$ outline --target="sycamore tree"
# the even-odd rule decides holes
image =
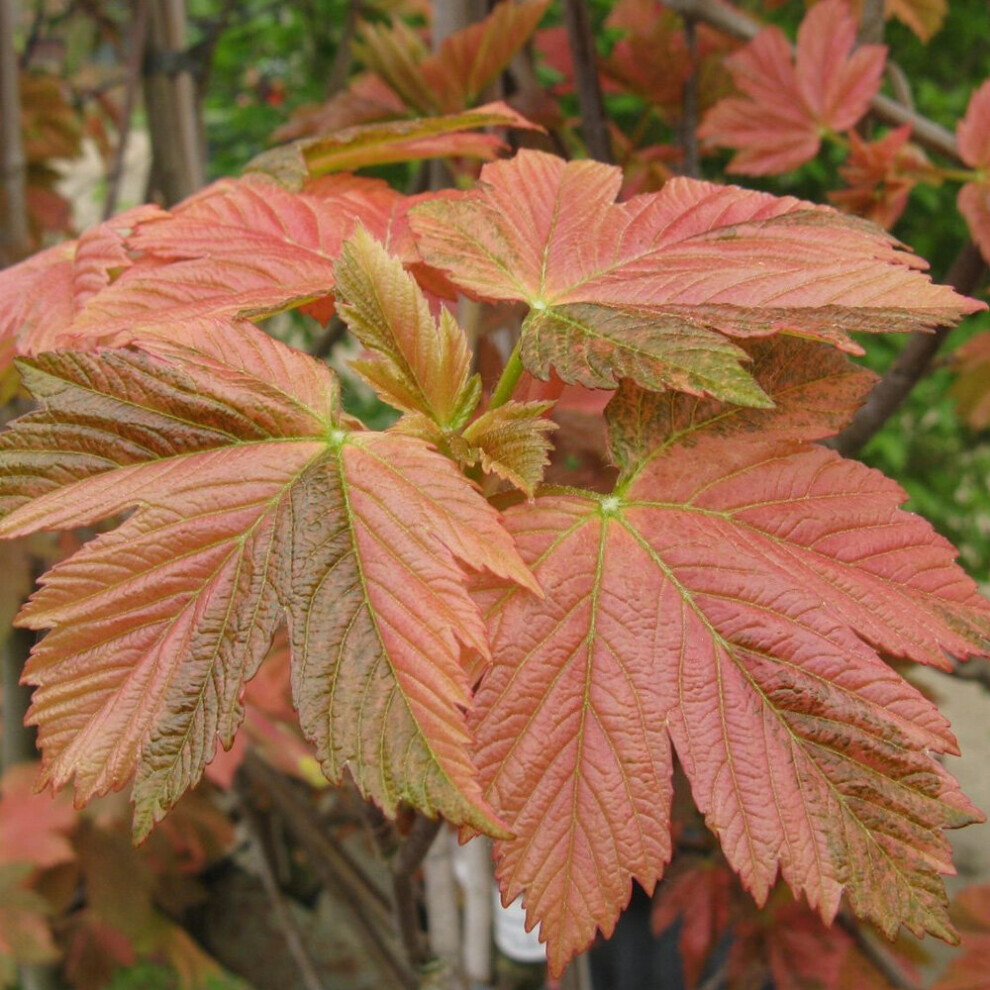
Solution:
[[[288,141],[181,201],[134,206],[0,273],[0,355],[9,390],[23,408],[0,435],[0,532],[11,560],[38,561],[37,533],[66,532],[15,624],[38,635],[24,667],[44,786],[73,785],[77,808],[126,787],[133,803],[133,839],[150,849],[204,777],[239,794],[240,818],[254,821],[250,780],[286,815],[296,842],[352,906],[372,956],[394,986],[462,979],[457,958],[439,972],[421,938],[416,876],[441,825],[493,840],[495,875],[505,905],[519,898],[545,944],[550,978],[615,926],[637,883],[654,896],[655,930],[679,923],[682,972],[689,985],[884,986],[915,980],[902,932],[968,943],[941,985],[958,989],[984,964],[985,889],[973,888],[951,912],[941,876],[953,871],[946,830],[985,820],[940,760],[959,749],[946,716],[910,679],[912,664],[950,672],[990,656],[990,607],[949,541],[905,505],[902,486],[853,456],[905,399],[951,328],[980,312],[990,227],[990,82],[973,78],[956,137],[911,107],[909,80],[882,42],[884,5],[825,0],[764,27],[752,12],[702,0],[625,0],[615,5],[502,0],[487,17],[445,36],[427,10],[351,24],[357,72],[324,102],[298,109],[277,136]],[[45,871],[75,863],[86,899],[98,898],[103,831],[66,805],[48,806],[40,842],[26,842],[24,778],[9,777],[0,804],[21,843],[0,851],[0,968],[56,958],[69,934],[121,965],[147,956],[196,957],[187,985],[213,971],[149,883],[139,931],[105,908],[59,929]],[[942,283],[891,228],[921,189],[958,194],[959,255]],[[383,894],[315,813],[299,780],[350,797],[379,841],[391,887]],[[978,335],[960,352],[962,409],[979,429],[988,349]],[[904,3],[885,8],[935,49],[944,9]],[[223,855],[230,827],[205,810],[197,818],[198,868]],[[888,334],[909,341],[880,379],[859,358]],[[304,982],[320,984],[302,943],[295,954]],[[818,180],[833,205],[795,195]],[[68,942],[79,985],[94,985]],[[607,29],[596,52],[593,21]]]

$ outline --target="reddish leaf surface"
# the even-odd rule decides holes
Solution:
[[[135,772],[136,831],[142,836],[200,775],[219,738],[228,747],[242,718],[241,689],[263,660],[285,608],[291,633],[293,694],[302,725],[331,781],[349,768],[362,792],[393,813],[399,800],[487,830],[499,830],[476,784],[463,712],[471,700],[460,654],[467,649],[487,655],[484,625],[466,590],[466,565],[535,587],[492,508],[446,458],[413,437],[355,431],[337,408],[337,384],[325,366],[245,325],[200,335],[198,352],[158,343],[156,356],[131,350],[48,355],[24,366],[25,380],[41,404],[0,438],[2,536],[88,524],[136,508],[126,520],[53,569],[21,617],[32,628],[51,628],[24,670],[35,689],[30,719],[39,725],[46,779],[59,786],[74,775],[80,800],[122,785]]]
[[[220,181],[180,205],[172,213],[140,225],[127,240],[128,249],[141,254],[141,260],[88,302],[61,341],[65,343],[103,341],[122,343],[151,334],[195,343],[202,331],[234,318],[259,318],[325,297],[333,288],[335,259],[344,240],[359,223],[388,244],[405,199],[378,181],[343,176],[323,179],[311,192],[295,194],[262,177]]]
[[[50,962],[58,958],[58,952],[51,935],[47,919],[50,909],[42,897],[24,885],[32,870],[31,864],[15,863],[0,863],[0,987],[15,986],[18,978],[18,964],[26,964]]]
[[[855,131],[850,133],[850,152],[848,160],[838,169],[848,188],[829,192],[830,201],[887,229],[891,228],[905,210],[910,192],[924,174],[932,168],[923,150],[909,143],[911,125],[905,125],[888,133],[877,141],[864,142]]]
[[[685,977],[688,987],[696,987],[712,952],[720,939],[727,931],[733,911],[732,894],[735,882],[731,873],[722,862],[705,859],[681,864],[680,868],[668,875],[657,889],[651,914],[651,925],[654,932],[660,934],[675,924],[680,923],[678,946]]]
[[[577,303],[637,310],[652,317],[657,331],[684,338],[708,335],[714,348],[721,333],[736,337],[786,332],[829,340],[851,351],[858,349],[847,335],[849,331],[907,330],[953,320],[984,305],[956,295],[949,287],[934,285],[918,269],[925,266],[872,225],[802,201],[680,178],[672,180],[659,193],[640,196],[619,205],[613,202],[622,182],[621,170],[589,161],[569,162],[538,152],[522,151],[514,159],[485,166],[477,189],[414,207],[410,215],[425,261],[446,271],[458,286],[485,299],[524,300],[534,309],[533,320],[558,307]]]
[[[792,57],[789,41],[776,26],[763,29],[754,40],[726,62],[742,95],[723,100],[706,115],[698,134],[711,144],[737,149],[728,171],[754,175],[777,174],[794,169],[817,155],[823,128],[839,132],[851,129],[868,110],[869,102],[879,89],[886,53],[884,46],[862,45],[854,50],[857,24],[844,0],[821,0],[806,16],[798,32],[796,57]]]
[[[75,856],[68,837],[76,822],[76,814],[69,801],[46,794],[37,794],[34,787],[38,769],[36,763],[25,763],[9,767],[0,781],[0,864],[14,862],[28,863],[37,868],[44,868],[71,861]]]
[[[799,343],[780,366],[776,345],[757,366],[757,377],[779,406],[775,411],[737,409],[677,396],[620,396],[609,415],[624,479],[614,495],[547,494],[507,511],[506,522],[547,597],[493,589],[485,594],[494,662],[481,684],[471,722],[486,796],[516,835],[495,845],[503,900],[523,894],[529,920],[540,923],[555,973],[600,930],[609,934],[635,880],[651,891],[669,857],[671,742],[684,766],[695,800],[743,883],[762,903],[779,873],[828,921],[844,895],[854,910],[892,934],[900,924],[953,938],[938,873],[952,871],[943,831],[980,818],[931,753],[955,752],[955,740],[936,708],[888,667],[875,650],[945,665],[944,649],[962,655],[990,649],[990,608],[954,562],[952,549],[921,520],[898,509],[902,491],[860,464],[799,441],[833,429],[837,409],[828,381],[838,371],[842,394],[852,397],[857,373],[836,369],[839,354]],[[644,450],[636,438],[654,435],[666,417],[666,440]]]
[[[979,181],[967,183],[960,189],[958,196],[958,206],[969,227],[973,239],[980,249],[985,259],[990,259],[990,79],[972,95],[965,115],[957,127],[957,137],[960,155],[967,164],[979,170],[982,177]]]

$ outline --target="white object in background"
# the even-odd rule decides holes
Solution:
[[[545,946],[538,940],[538,927],[527,933],[525,929],[525,912],[522,906],[521,898],[517,898],[509,907],[503,909],[497,890],[494,895],[494,927],[495,941],[498,948],[505,956],[519,963],[535,963],[544,961],[546,957]]]

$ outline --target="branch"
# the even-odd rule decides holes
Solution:
[[[134,6],[131,24],[130,41],[126,70],[126,85],[117,142],[112,163],[107,176],[108,190],[103,212],[103,220],[109,220],[116,211],[126,152],[141,74],[148,34],[150,9],[149,0],[137,0]]]
[[[564,0],[564,12],[570,46],[573,58],[578,97],[582,120],[582,129],[590,156],[598,161],[612,163],[611,144],[608,131],[598,71],[597,58],[589,12],[586,0]]]
[[[346,853],[327,839],[323,826],[309,804],[298,795],[292,786],[255,754],[249,751],[241,768],[245,776],[267,796],[288,831],[305,851],[313,869],[327,887],[335,891],[340,899],[347,905],[357,922],[356,930],[379,965],[396,980],[395,986],[410,990],[414,990],[416,983],[409,969],[382,935],[382,930],[388,928],[388,913],[390,905],[377,886]]]
[[[853,940],[860,953],[886,980],[896,990],[921,990],[920,985],[907,974],[886,951],[872,941],[858,924],[844,913],[840,913],[835,923],[846,931]]]
[[[871,109],[878,118],[896,127],[909,122],[912,126],[912,141],[963,165],[955,138],[949,130],[882,94],[877,94],[871,102]],[[746,41],[750,40],[764,27],[762,23],[743,12],[722,4],[717,0],[664,0],[665,5],[676,13],[702,21],[735,38]]]
[[[256,851],[261,881],[272,907],[276,924],[281,931],[287,948],[297,967],[304,990],[324,990],[314,964],[307,951],[300,931],[280,889],[263,835],[259,813],[243,788],[237,788],[239,803],[252,845]]]
[[[682,103],[681,141],[684,158],[683,165],[683,174],[692,178],[699,178],[701,174],[700,165],[700,154],[697,133],[700,109],[699,80],[697,54],[696,21],[691,17],[685,17],[685,33],[691,69],[689,75],[684,84]]]
[[[30,248],[26,193],[26,158],[23,144],[21,106],[19,83],[19,65],[14,43],[17,9],[16,0],[0,0],[0,176],[3,194],[3,210],[0,214],[0,266],[13,263],[28,254]]]
[[[407,954],[414,967],[419,968],[429,961],[429,953],[424,943],[418,915],[414,878],[442,826],[442,819],[431,820],[418,813],[408,836],[398,849],[392,863],[392,877],[397,927]]]
[[[854,456],[901,405],[913,388],[926,372],[933,358],[952,328],[941,327],[933,331],[917,331],[911,336],[891,367],[874,387],[863,406],[859,409],[850,424],[826,444],[846,456]],[[947,274],[946,282],[963,295],[971,294],[980,283],[987,267],[973,243],[968,242],[960,251]]]
[[[857,44],[879,44],[883,43],[885,16],[885,0],[864,0],[857,35]]]

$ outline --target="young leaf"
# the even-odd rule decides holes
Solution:
[[[379,391],[385,401],[406,412],[422,412],[441,428],[461,426],[472,413],[480,397],[480,379],[470,373],[471,358],[464,333],[445,307],[435,322],[423,292],[401,264],[362,228],[344,245],[335,271],[339,312],[357,339],[375,354],[372,359],[352,362],[352,366]]]
[[[548,434],[557,428],[557,424],[545,417],[554,403],[509,401],[503,405],[486,411],[464,430],[463,437],[469,446],[470,463],[479,460],[484,470],[508,481],[530,496],[542,479],[544,470],[549,461],[550,442]]]
[[[943,830],[980,818],[931,753],[955,752],[955,740],[937,709],[881,660],[877,651],[945,664],[943,649],[962,655],[990,650],[990,610],[927,524],[897,508],[904,494],[879,474],[830,452],[786,437],[814,433],[814,408],[823,395],[812,351],[805,351],[806,387],[801,387],[797,362],[782,380],[781,411],[718,409],[682,396],[666,396],[677,434],[626,475],[615,495],[549,494],[507,510],[506,523],[546,594],[545,600],[498,588],[485,592],[494,662],[479,687],[471,720],[485,794],[516,835],[495,845],[503,900],[523,894],[530,922],[540,922],[555,973],[601,929],[608,935],[635,879],[650,891],[669,857],[671,741],[691,783],[693,797],[745,885],[761,903],[780,872],[829,921],[844,894],[855,911],[892,933],[899,924],[952,938],[938,874],[952,870]],[[773,363],[757,377],[776,400]],[[623,424],[624,437],[650,432]]]
[[[527,0],[518,3],[510,0],[497,4],[488,17],[445,38],[436,53],[425,58],[419,65],[419,71],[430,93],[440,101],[439,109],[448,113],[470,106],[502,72],[533,34],[549,5],[550,0]]]
[[[965,163],[979,170],[982,177],[979,181],[966,183],[960,190],[958,196],[958,207],[966,221],[973,239],[986,259],[990,259],[990,79],[971,96],[965,116],[957,125],[957,136],[960,155]]]
[[[483,623],[465,588],[465,568],[482,569],[536,588],[491,507],[447,459],[414,437],[352,431],[337,409],[337,384],[325,366],[243,324],[202,336],[200,352],[155,342],[153,354],[130,350],[51,354],[23,364],[24,379],[42,406],[0,435],[0,536],[88,524],[135,509],[123,523],[51,570],[20,620],[31,628],[51,628],[26,665],[25,678],[36,687],[29,719],[39,725],[45,779],[61,786],[74,774],[80,801],[124,784],[135,771],[136,832],[142,836],[200,776],[219,738],[229,748],[242,715],[241,690],[266,653],[285,609],[291,634],[294,702],[327,776],[336,782],[348,767],[360,790],[392,813],[400,800],[489,831],[499,829],[475,782],[463,712],[471,700],[460,656],[465,649],[487,654]]]
[[[887,229],[891,228],[904,211],[910,192],[920,178],[931,166],[922,150],[908,143],[911,135],[911,124],[906,124],[891,131],[878,140],[866,143],[855,131],[850,132],[850,155],[839,171],[848,187],[827,193],[830,201]]]
[[[817,155],[823,130],[844,131],[851,129],[867,111],[871,99],[878,91],[885,64],[886,47],[874,45],[855,46],[857,23],[844,0],[821,0],[806,14],[798,33],[796,59],[792,62],[791,47],[778,27],[764,28],[749,45],[725,61],[743,95],[722,100],[707,114],[698,132],[700,137],[713,144],[738,149],[727,171],[753,175],[778,174],[795,168]]]
[[[354,126],[327,134],[297,141],[290,145],[264,152],[249,163],[247,171],[266,173],[292,189],[300,189],[307,179],[331,173],[350,171],[377,165],[452,156],[492,160],[505,145],[495,135],[470,133],[484,127],[502,127],[522,129],[541,129],[498,100],[474,109],[449,115]]]
[[[931,281],[917,270],[925,265],[878,229],[825,206],[676,177],[659,192],[613,203],[622,181],[621,170],[590,161],[569,162],[539,152],[523,151],[511,160],[486,165],[477,189],[413,207],[409,216],[425,261],[447,271],[456,285],[484,299],[523,300],[536,310],[583,303],[650,314],[672,340],[675,330],[696,341],[701,332],[741,337],[782,332],[828,340],[849,351],[859,350],[847,335],[851,331],[906,331],[953,321],[984,306]],[[730,376],[721,387],[734,387]]]

